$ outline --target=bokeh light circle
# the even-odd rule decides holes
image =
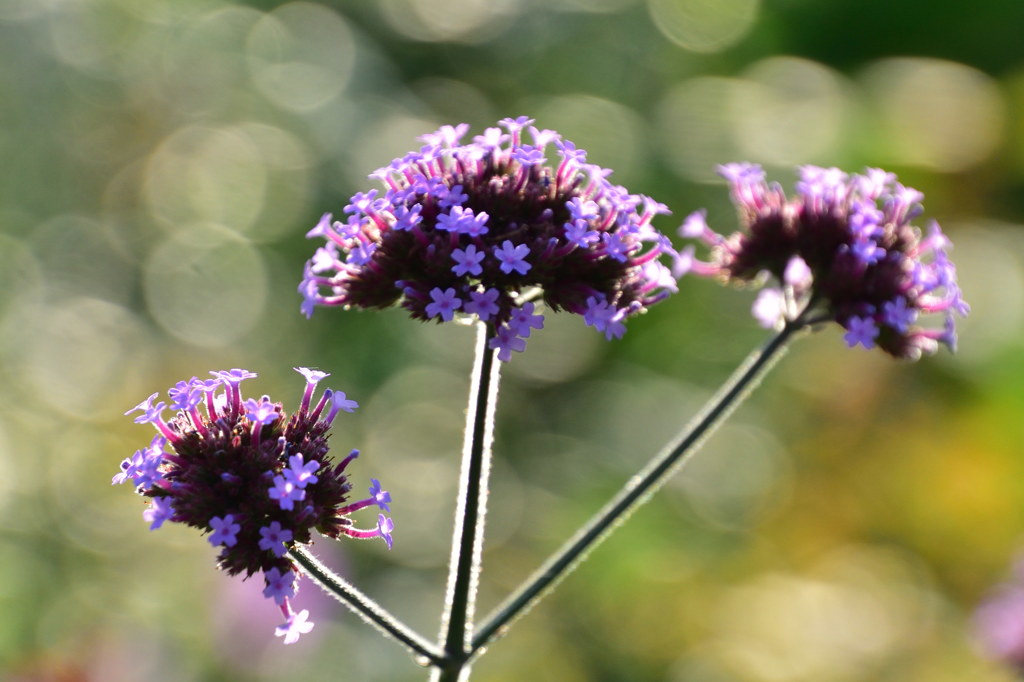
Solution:
[[[337,97],[349,82],[357,51],[353,33],[340,15],[325,7],[303,2],[296,2],[279,7],[261,19],[253,28],[248,38],[246,52],[252,78],[258,90],[274,104],[284,109],[302,112],[320,107]]]
[[[132,286],[135,275],[134,264],[125,252],[125,248],[112,226],[85,216],[62,214],[54,217],[38,225],[32,235],[32,242],[41,267],[46,274],[47,296],[61,298],[71,295],[88,295],[125,305],[131,304]]]
[[[195,126],[178,130],[167,138],[149,157],[144,173],[143,189],[145,201],[152,215],[167,225],[177,227],[183,224],[204,221],[223,223],[241,231],[254,223],[263,206],[268,174],[259,150],[253,141],[236,129],[226,127],[216,128]]]
[[[17,349],[19,377],[39,399],[60,413],[84,419],[108,419],[127,408],[115,401],[127,393],[142,393],[142,377],[137,368],[149,365],[149,335],[137,316],[126,308],[97,298],[71,297],[50,306],[46,315],[26,318],[24,326],[10,331],[17,338],[12,345]]]
[[[371,182],[367,180],[367,175],[375,169],[385,166],[394,158],[403,156],[411,149],[419,148],[418,138],[437,129],[442,123],[408,115],[399,110],[381,112],[379,116],[367,121],[365,127],[347,150],[348,162],[341,168],[346,180],[356,187],[364,187],[371,186]],[[380,183],[372,181],[372,186],[376,186]]]
[[[863,75],[862,80],[869,94],[879,125],[879,154],[893,162],[917,165],[948,172],[960,171],[987,159],[998,147],[1002,140],[1005,122],[1005,104],[998,84],[989,76],[971,67],[950,61],[922,58],[892,58],[876,62]]]
[[[796,573],[766,572],[730,589],[720,603],[713,627],[717,631],[719,655],[728,668],[749,682],[782,682],[787,681],[877,679],[876,673],[890,654],[918,636],[928,617],[930,595],[924,590],[914,564],[901,554],[868,545],[851,545],[840,548],[807,571]]]
[[[241,339],[259,320],[264,310],[268,294],[266,267],[262,256],[246,241],[222,226],[204,223],[169,237],[156,247],[143,268],[144,292],[150,313],[168,333],[182,340],[201,346],[223,346]]]
[[[239,132],[255,145],[259,152],[261,161],[265,166],[267,181],[263,196],[262,209],[251,227],[246,230],[246,235],[255,241],[262,242],[274,240],[291,234],[302,235],[301,227],[297,228],[296,224],[308,215],[310,197],[313,190],[311,167],[317,154],[308,144],[286,129],[257,122],[243,122],[233,129]]]
[[[256,9],[229,4],[195,16],[180,28],[180,36],[162,45],[160,78],[153,78],[151,72],[141,71],[149,80],[140,82],[138,86],[157,91],[165,107],[172,107],[175,111],[207,120],[235,116],[233,108],[243,101],[260,101],[252,96],[248,65],[245,58],[244,47],[254,25],[263,18],[264,14]]]
[[[1019,345],[1024,331],[1024,231],[1020,225],[1004,224],[989,220],[976,222],[967,229],[959,229],[955,231],[953,255],[957,266],[958,278],[964,289],[964,296],[971,306],[970,316],[957,321],[959,341],[956,365],[968,363],[965,367],[995,358]]]
[[[644,124],[633,110],[614,101],[585,94],[574,94],[547,99],[536,104],[528,103],[522,109],[535,119],[537,128],[554,130],[588,152],[587,161],[614,170],[613,182],[627,184],[645,160],[647,147]],[[548,153],[548,162],[557,165],[557,158],[552,147]]]
[[[681,177],[694,181],[719,183],[721,179],[714,170],[716,165],[741,158],[742,154],[736,144],[730,112],[735,90],[738,86],[736,80],[717,77],[702,77],[681,82],[670,89],[656,105],[654,114],[660,149],[665,161]]]
[[[7,506],[17,501],[12,492],[22,488],[17,472],[16,459],[18,455],[8,436],[8,428],[4,422],[0,420],[0,512],[6,512]]]
[[[683,492],[693,512],[705,523],[724,529],[741,530],[753,527],[766,520],[785,498],[790,485],[791,465],[772,435],[752,427],[736,425],[726,425],[719,430],[714,439],[694,455],[672,485]]]
[[[39,14],[46,11],[46,7],[44,3],[39,0],[6,0],[0,6],[0,22],[9,22],[11,23],[25,21],[33,19]]]
[[[445,546],[449,538],[433,531],[449,522],[452,513],[451,502],[457,489],[458,473],[458,453],[460,449],[466,386],[463,376],[433,366],[414,365],[390,377],[363,406],[362,413],[368,427],[366,436],[361,439],[361,449],[381,472],[380,477],[396,499],[401,499],[406,510],[403,522],[404,542],[394,548],[396,559],[408,565],[433,566],[442,565],[446,557]],[[384,475],[388,472],[405,472],[401,475]],[[470,330],[460,330],[471,336]]]
[[[429,76],[412,83],[411,87],[415,94],[441,118],[452,124],[464,122],[489,126],[504,116],[497,109],[486,93],[464,81],[439,77]]]
[[[638,0],[553,0],[550,4],[555,7],[569,11],[575,11],[591,13],[611,13],[624,10],[637,3]]]
[[[840,75],[816,62],[792,57],[778,57],[762,60],[751,67],[734,89],[730,117],[734,123],[737,142],[747,160],[785,166],[810,162],[832,155],[841,140],[848,105]]]
[[[514,0],[381,0],[379,4],[384,19],[391,29],[409,38],[416,40],[434,42],[451,41],[478,43],[491,38],[510,24],[512,19],[525,4]]]
[[[22,240],[0,232],[0,292],[5,292],[0,298],[0,320],[4,319],[8,311],[22,305],[29,307],[39,305],[45,281],[42,267],[34,253]],[[14,216],[0,214],[0,221]]]
[[[726,49],[741,40],[753,26],[757,17],[760,0],[647,0],[647,7],[654,24],[665,37],[686,50],[699,53],[714,53]]]

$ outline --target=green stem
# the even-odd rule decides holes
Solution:
[[[296,547],[289,550],[290,555],[296,560],[309,576],[329,594],[333,596],[384,634],[393,638],[410,649],[417,658],[426,659],[430,664],[439,665],[444,659],[444,655],[431,643],[396,618],[386,610],[359,590],[329,569],[303,548]]]
[[[444,652],[444,661],[438,664],[432,679],[438,682],[451,682],[468,679],[469,671],[470,639],[481,563],[495,407],[497,400],[500,366],[495,360],[496,353],[486,346],[493,335],[492,327],[479,324],[461,468],[458,507],[456,511],[447,593],[441,624],[440,644]]]
[[[804,326],[804,322],[799,319],[790,323],[761,349],[751,354],[738,368],[698,415],[653,459],[616,494],[597,514],[538,569],[526,583],[499,606],[473,638],[470,654],[475,653],[503,634],[512,620],[529,609],[584,558],[587,552],[595,546],[666,481],[729,415],[781,356],[792,335]]]

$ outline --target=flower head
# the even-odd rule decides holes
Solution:
[[[684,237],[699,239],[711,249],[711,262],[699,262],[686,250],[676,262],[677,269],[739,282],[758,280],[767,275],[775,281],[771,294],[760,296],[754,306],[755,317],[766,326],[778,326],[803,315],[803,321],[835,321],[845,330],[843,338],[848,346],[878,347],[894,357],[913,359],[936,351],[940,342],[955,350],[954,315],[965,316],[969,310],[956,281],[955,268],[945,252],[951,244],[933,221],[925,234],[910,222],[921,213],[921,193],[897,183],[895,175],[874,168],[851,176],[835,168],[801,167],[795,197],[788,199],[778,184],[767,184],[760,166],[735,162],[718,169],[727,180],[744,229],[727,237],[708,229],[702,212],[689,216],[679,230]],[[920,314],[940,313],[945,319],[939,328],[927,328],[915,325]]]
[[[608,182],[608,170],[586,163],[586,153],[552,131],[533,128],[531,118],[508,118],[467,144],[459,143],[469,126],[446,126],[422,138],[426,145],[370,175],[384,182],[387,191],[379,198],[375,191],[354,195],[344,209],[347,221],[334,221],[328,213],[308,235],[327,241],[307,264],[301,287],[303,312],[310,316],[315,306],[383,308],[400,303],[415,319],[443,322],[470,315],[495,326],[509,324],[525,302],[540,297],[549,309],[587,315],[596,300],[608,309],[606,317],[617,321],[641,311],[675,291],[675,283],[667,268],[650,267],[660,255],[676,256],[668,240],[649,224],[654,215],[669,212],[663,205]],[[547,166],[546,146],[554,144],[559,162]],[[506,339],[502,348],[518,348],[525,334]]]
[[[179,382],[168,394],[179,411],[166,421],[164,403],[154,404],[155,394],[134,409],[144,414],[138,421],[152,423],[158,432],[150,444],[123,461],[113,484],[129,482],[151,502],[142,515],[154,531],[168,521],[186,524],[208,534],[207,541],[218,550],[218,566],[230,574],[262,574],[267,586],[264,594],[281,605],[289,621],[286,643],[312,628],[302,612],[293,620],[287,598],[294,596],[297,568],[286,552],[295,544],[310,544],[314,531],[329,537],[381,538],[391,547],[392,520],[379,516],[373,529],[358,529],[349,515],[366,506],[378,505],[387,511],[391,497],[374,478],[368,499],[349,501],[350,485],[346,470],[355,452],[336,464],[329,453],[328,430],[338,410],[353,411],[357,405],[340,392],[327,390],[314,405],[310,399],[316,384],[327,374],[297,367],[306,379],[306,390],[299,410],[290,416],[270,398],[242,400],[239,383],[256,375],[240,370],[213,373],[214,379]]]

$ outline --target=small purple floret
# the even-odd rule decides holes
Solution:
[[[237,542],[237,534],[241,529],[241,525],[234,522],[234,515],[228,514],[224,517],[215,516],[210,519],[209,523],[213,531],[207,540],[214,546],[224,545],[228,547],[233,547]]]
[[[301,453],[297,453],[289,458],[289,468],[284,470],[284,475],[288,482],[292,483],[297,488],[305,488],[307,484],[314,484],[318,482],[318,477],[314,474],[320,469],[320,462],[314,461],[305,462]]]
[[[294,509],[294,502],[305,499],[305,490],[295,485],[293,481],[287,479],[282,475],[276,475],[273,479],[274,484],[269,490],[269,497],[278,501],[282,510],[290,511]]]
[[[371,477],[371,485],[369,489],[369,494],[374,501],[383,511],[390,512],[389,504],[391,501],[391,496],[389,492],[382,489],[379,480]]]
[[[499,267],[503,273],[510,274],[514,271],[520,274],[526,274],[532,266],[525,259],[530,252],[529,247],[524,244],[515,245],[509,240],[505,240],[500,247],[495,247],[494,255],[500,263]]]
[[[287,552],[287,543],[292,540],[292,532],[287,529],[283,529],[279,521],[274,521],[268,526],[260,527],[260,532],[261,538],[258,544],[261,550],[270,551],[277,557],[283,557]]]
[[[273,568],[266,572],[264,576],[267,583],[263,591],[264,596],[268,598],[274,599],[277,604],[283,604],[285,600],[295,596],[295,584],[296,574],[291,570],[286,570],[282,573],[278,568]]]
[[[526,342],[514,331],[506,325],[498,325],[495,337],[489,340],[488,347],[498,351],[497,356],[499,360],[506,362],[510,360],[512,351],[521,352],[525,350]]]
[[[389,550],[392,549],[393,544],[392,533],[394,529],[394,524],[391,518],[387,517],[383,514],[379,514],[378,519],[377,530],[379,534],[385,541]]]
[[[462,306],[462,302],[457,296],[454,288],[450,287],[443,291],[439,288],[435,288],[429,293],[434,302],[427,305],[425,309],[428,317],[439,317],[444,321],[450,321],[453,317],[456,310]]]
[[[474,291],[470,292],[470,301],[466,302],[463,308],[464,312],[477,315],[481,321],[485,322],[498,313],[500,309],[497,303],[499,296],[498,290],[492,288],[482,292],[478,291]]]
[[[245,416],[253,422],[258,424],[265,425],[272,423],[282,416],[277,412],[273,403],[268,400],[263,400],[247,399],[243,405],[245,412]]]
[[[482,274],[482,270],[481,263],[486,255],[482,251],[478,251],[474,244],[470,244],[464,249],[455,249],[452,253],[452,258],[456,264],[452,269],[453,273],[460,276],[468,274],[476,276]]]
[[[313,623],[308,621],[309,614],[308,610],[304,609],[298,613],[294,613],[289,616],[285,623],[279,626],[275,630],[275,636],[284,636],[284,644],[292,644],[298,641],[301,635],[309,633],[314,627]]]
[[[543,329],[543,315],[534,314],[535,305],[531,302],[526,302],[520,307],[513,309],[508,324],[509,328],[518,336],[526,339],[530,336],[532,329]]]
[[[164,497],[153,498],[150,507],[143,512],[143,519],[151,524],[149,528],[151,531],[160,528],[164,522],[172,518],[174,511],[171,500]]]
[[[872,317],[868,316],[860,317],[855,316],[848,319],[846,323],[847,332],[843,337],[849,347],[854,347],[859,344],[863,346],[866,350],[875,347],[875,340],[879,334],[879,329]]]

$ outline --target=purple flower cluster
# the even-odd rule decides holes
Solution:
[[[472,315],[496,328],[492,346],[506,362],[514,349],[521,352],[532,329],[542,328],[542,318],[528,301],[541,297],[549,308],[583,315],[586,323],[611,338],[624,334],[623,320],[676,291],[675,278],[658,258],[661,254],[676,255],[668,239],[651,226],[653,216],[669,212],[663,205],[607,181],[610,171],[586,162],[586,152],[550,130],[537,130],[528,118],[500,120],[501,128],[488,128],[469,144],[459,144],[469,125],[447,126],[421,138],[425,145],[371,174],[387,188],[382,196],[375,190],[356,194],[343,209],[343,221],[327,213],[307,236],[326,240],[307,264],[299,290],[303,297],[302,311],[309,317],[317,305],[383,309],[399,302],[416,319],[449,322],[458,314]],[[554,145],[559,161],[557,166],[545,165],[547,145]]]
[[[167,391],[174,416],[165,421],[163,413],[169,407],[154,394],[125,414],[141,412],[135,423],[152,423],[158,432],[149,445],[123,461],[113,484],[129,482],[151,502],[142,515],[153,531],[168,521],[186,524],[208,533],[208,542],[219,550],[218,565],[232,575],[262,573],[266,586],[263,594],[277,603],[287,620],[276,632],[290,644],[312,628],[306,610],[295,614],[288,600],[296,594],[297,567],[287,555],[290,546],[310,543],[313,529],[327,537],[383,538],[391,548],[393,521],[379,513],[376,529],[357,529],[348,515],[373,504],[389,512],[390,494],[374,478],[367,499],[348,503],[351,486],[344,471],[359,452],[354,450],[337,465],[328,453],[328,430],[339,411],[352,412],[358,405],[341,391],[326,390],[314,406],[312,399],[318,382],[329,375],[316,370],[295,368],[307,381],[299,409],[290,417],[268,397],[243,400],[239,383],[257,375],[241,369],[212,372],[213,379],[181,381]]]
[[[998,586],[980,605],[974,613],[973,624],[973,633],[978,644],[987,656],[1005,663],[1016,669],[1018,673],[1024,675],[1024,561],[1019,561],[1016,567],[1015,575],[1008,581]]]
[[[946,253],[951,244],[933,220],[924,234],[910,222],[921,213],[922,193],[898,183],[894,174],[874,168],[851,176],[835,168],[801,166],[794,199],[788,199],[779,184],[768,184],[760,166],[738,162],[718,168],[731,186],[731,195],[745,229],[725,238],[708,228],[702,211],[690,215],[679,229],[682,236],[701,240],[712,249],[710,263],[694,260],[692,246],[680,253],[675,270],[677,275],[690,271],[734,281],[752,281],[767,273],[777,284],[762,290],[754,305],[754,316],[766,327],[778,326],[808,311],[805,321],[837,321],[845,330],[844,339],[849,346],[878,347],[894,357],[912,359],[935,352],[941,342],[954,351],[956,343],[954,314],[965,316],[969,309],[956,282],[956,270]],[[945,319],[941,328],[923,328],[915,324],[922,313],[938,313]]]

